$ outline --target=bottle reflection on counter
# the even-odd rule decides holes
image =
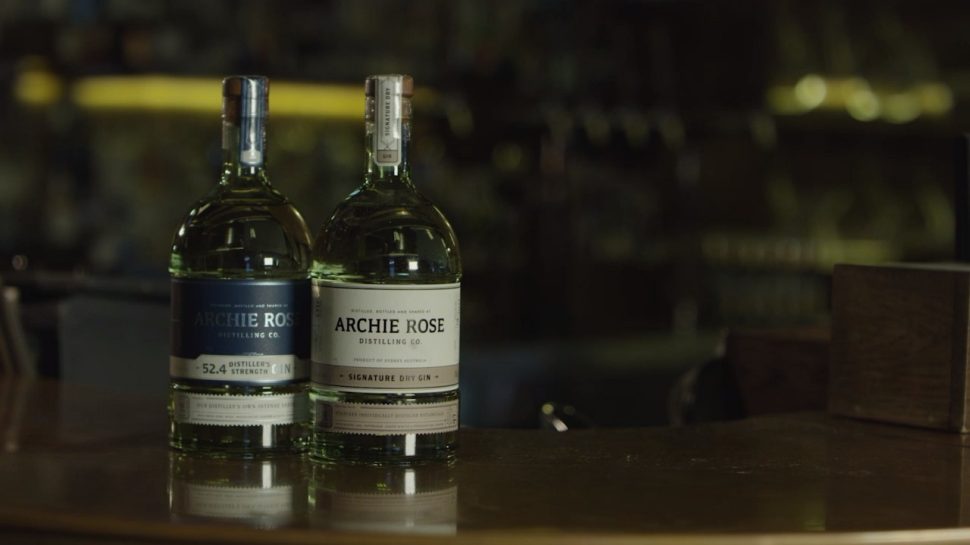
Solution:
[[[169,501],[172,518],[178,522],[221,522],[238,523],[259,528],[273,528],[304,524],[307,511],[307,464],[301,457],[283,457],[263,460],[219,459],[172,452],[170,456],[169,477]]]
[[[453,464],[438,463],[408,467],[329,464],[314,464],[309,485],[310,524],[314,527],[342,531],[374,533],[396,533],[450,535],[457,533],[457,511],[458,487]]]

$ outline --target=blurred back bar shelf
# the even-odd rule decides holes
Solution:
[[[224,74],[263,73],[272,79],[270,163],[277,187],[298,204],[315,232],[357,182],[364,143],[359,133],[361,80],[366,73],[411,73],[421,85],[415,96],[413,171],[418,188],[447,212],[463,245],[463,341],[480,348],[471,358],[486,367],[493,347],[507,360],[540,367],[571,343],[629,351],[630,376],[668,367],[642,355],[688,338],[713,357],[719,330],[741,326],[827,324],[832,263],[949,259],[953,242],[953,139],[970,125],[970,40],[961,23],[970,15],[970,4],[955,0],[895,1],[573,2],[379,1],[275,2],[40,2],[13,0],[0,9],[0,174],[0,273],[4,283],[22,287],[25,310],[105,289],[141,298],[143,283],[164,282],[171,232],[189,195],[201,196],[216,182],[219,165],[218,100],[207,101]],[[675,350],[669,368],[687,369],[703,358]],[[592,350],[575,350],[577,366],[599,366]],[[374,13],[395,25],[374,25]]]

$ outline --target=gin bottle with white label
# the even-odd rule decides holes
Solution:
[[[453,457],[458,427],[459,306],[461,264],[455,234],[440,210],[414,188],[407,159],[411,130],[412,77],[404,75],[380,75],[367,78],[365,88],[366,166],[363,183],[340,205],[314,241],[311,275],[313,299],[311,402],[312,422],[310,454],[321,459],[396,464]]]
[[[177,449],[223,456],[259,456],[303,450],[306,444],[309,415],[306,392],[309,375],[309,293],[310,235],[302,217],[289,200],[272,187],[265,171],[265,130],[268,101],[268,79],[258,76],[234,76],[223,80],[223,169],[221,179],[211,192],[191,208],[175,233],[169,268],[172,278],[172,308],[170,374],[170,444]]]

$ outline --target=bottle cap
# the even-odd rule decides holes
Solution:
[[[412,112],[410,100],[413,96],[414,88],[413,78],[409,75],[391,74],[369,75],[365,81],[365,111],[364,116],[366,121],[376,121],[379,116],[376,110],[378,103],[385,102],[394,102],[395,117],[407,121],[411,120]],[[391,93],[382,97],[377,97],[379,88]]]
[[[413,96],[414,88],[413,78],[409,75],[388,74],[384,75],[376,75],[368,76],[365,81],[365,96],[374,98],[377,86],[377,80],[380,78],[393,78],[397,77],[401,78],[402,97],[406,98],[410,98]]]
[[[258,167],[264,163],[265,129],[265,120],[268,108],[269,79],[263,76],[231,76],[223,79],[223,119],[230,125],[237,125],[239,129],[238,153],[240,163],[246,166]],[[228,143],[224,134],[224,146]]]
[[[405,122],[411,119],[411,107],[410,98],[413,94],[413,77],[406,75],[389,74],[369,76],[365,81],[365,121],[374,124],[372,136],[373,140],[371,158],[378,167],[387,168],[397,168],[401,164],[403,157],[403,149],[402,142],[405,138]]]
[[[265,116],[268,108],[269,79],[263,76],[230,76],[223,80],[224,113],[232,118],[243,117],[256,117]]]

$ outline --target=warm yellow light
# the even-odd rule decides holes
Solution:
[[[851,77],[827,78],[827,84],[828,92],[821,108],[828,110],[840,110],[844,109],[851,98],[861,89],[863,92],[871,90],[868,83],[864,78],[853,76]]]
[[[939,82],[927,82],[915,86],[915,93],[921,105],[922,109],[927,115],[938,116],[947,114],[953,109],[953,95],[951,89],[947,84]]]
[[[881,101],[883,105],[882,112],[882,116],[887,122],[900,124],[912,121],[919,117],[922,112],[921,106],[918,95],[914,92],[910,91],[904,91],[887,94]]]
[[[748,236],[741,234],[712,234],[704,235],[701,242],[704,258],[712,263],[719,264],[770,267],[792,267],[800,269],[810,268],[830,273],[834,264],[847,262],[860,263],[878,263],[896,260],[900,258],[898,245],[889,240],[835,238],[830,236],[799,238]]]
[[[215,78],[176,78],[161,76],[130,77],[124,76],[100,76],[79,79],[75,84],[73,91],[73,99],[81,108],[96,110],[170,110],[204,112],[219,111],[221,107],[221,82]]]
[[[870,89],[868,85],[858,85],[851,93],[845,103],[845,107],[850,116],[859,121],[872,121],[879,117],[881,110],[881,105],[878,96]]]
[[[280,82],[271,84],[270,91],[271,96],[270,115],[333,118],[362,121],[364,114],[364,99],[362,85],[312,84]]]
[[[899,259],[898,250],[890,241],[880,240],[850,239],[822,239],[817,242],[817,266],[824,271],[830,271],[835,264],[848,262],[857,263],[882,263]]]
[[[908,123],[922,116],[942,116],[950,113],[954,105],[953,92],[947,84],[939,81],[925,81],[903,88],[876,85],[859,76],[839,77],[826,77],[816,74],[807,74],[793,84],[778,84],[770,86],[766,93],[767,106],[773,114],[786,115],[800,114],[812,111],[844,111],[858,121],[872,121],[880,118],[891,123]]]
[[[794,95],[798,102],[804,110],[811,110],[822,104],[826,97],[828,89],[825,79],[816,74],[807,74],[800,79],[795,85],[794,90]]]
[[[799,114],[804,112],[803,106],[796,98],[791,86],[787,85],[773,85],[767,90],[766,99],[769,109],[776,114],[787,115]]]
[[[221,83],[219,78],[181,78],[166,76],[105,76],[84,78],[76,82],[72,97],[81,108],[93,110],[106,110],[171,111],[217,113],[221,107]],[[272,82],[271,87],[270,113],[275,116],[293,116],[356,120],[363,119],[364,102],[361,85],[295,83],[291,82]]]
[[[803,76],[794,84],[784,85],[775,85],[769,88],[766,96],[769,107],[773,112],[784,115],[802,114],[815,109],[825,104],[830,95],[830,82],[818,74],[811,73]]]
[[[52,104],[60,99],[63,89],[61,82],[56,75],[41,69],[29,69],[19,73],[14,86],[14,94],[18,101],[30,106],[44,106]]]

